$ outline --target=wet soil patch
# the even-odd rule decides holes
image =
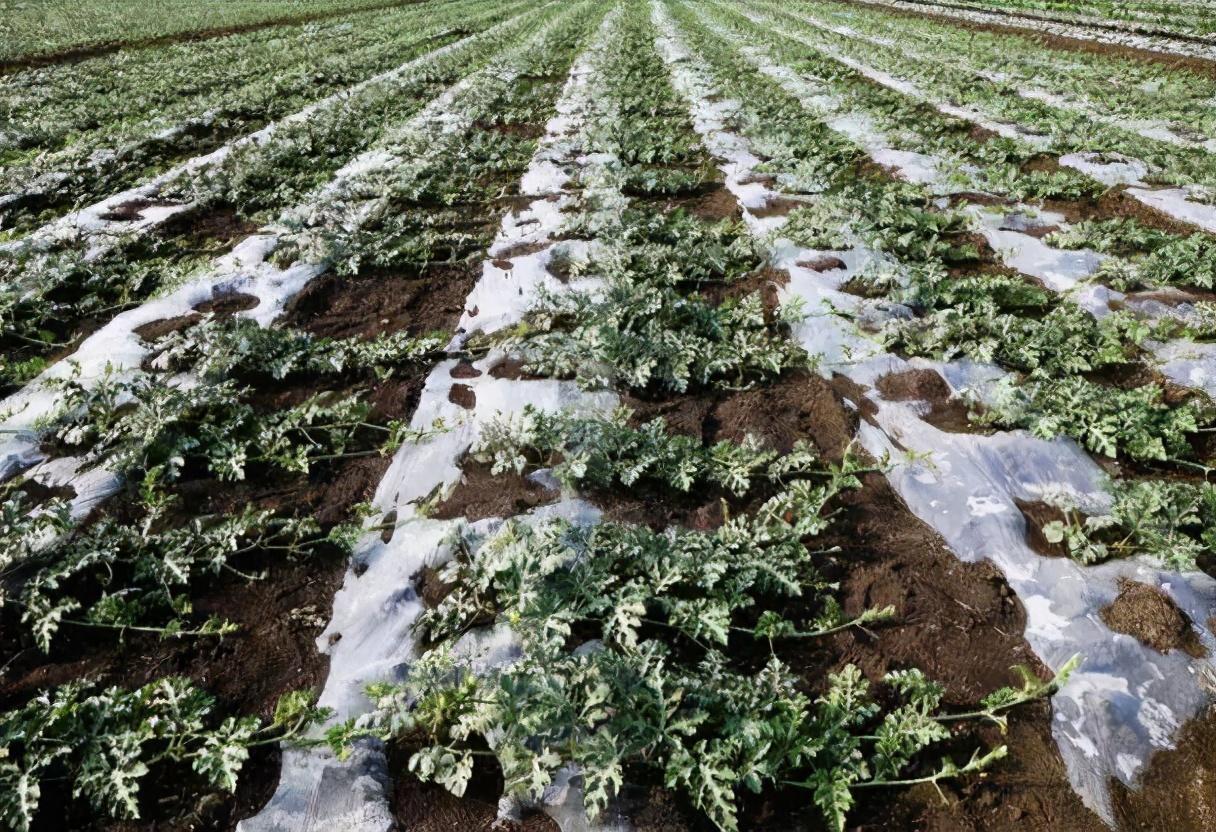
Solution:
[[[1118,597],[1100,611],[1101,618],[1111,629],[1134,637],[1142,643],[1162,653],[1177,649],[1196,657],[1207,655],[1187,616],[1165,592],[1158,588],[1144,583],[1125,579],[1120,581]]]
[[[383,333],[405,331],[415,335],[437,330],[452,331],[464,310],[465,300],[482,272],[480,264],[462,263],[437,266],[420,275],[372,271],[350,276],[327,274],[313,281],[289,304],[281,322],[319,336],[372,338]]]

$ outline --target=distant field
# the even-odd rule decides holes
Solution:
[[[1203,39],[1211,2],[1062,0],[53,0],[4,6],[0,76],[0,832],[76,832],[920,832],[1187,832],[1216,829],[1216,135],[1216,44]]]
[[[981,9],[1039,17],[1046,20],[1060,20],[1095,23],[1105,26],[1131,28],[1150,28],[1156,31],[1167,31],[1194,37],[1209,37],[1216,33],[1216,4],[1208,0],[1155,0],[1151,2],[1114,2],[1110,0],[940,0],[912,0],[930,9],[935,5],[956,8]]]
[[[322,14],[394,5],[390,0],[225,0],[221,2],[199,2],[195,0],[94,0],[90,3],[70,0],[0,0],[0,63],[66,51],[180,35],[201,31],[253,25],[280,20],[287,21]]]

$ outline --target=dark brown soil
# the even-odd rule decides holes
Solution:
[[[235,209],[227,206],[217,206],[204,210],[186,210],[172,216],[159,227],[159,235],[164,238],[176,238],[186,247],[206,251],[216,244],[230,247],[259,230],[260,226],[239,214]]]
[[[1010,667],[1021,663],[1045,678],[1047,672],[1024,641],[1025,612],[997,569],[988,563],[962,564],[929,528],[913,517],[880,474],[865,475],[863,489],[843,497],[839,521],[813,548],[839,550],[818,558],[827,579],[841,582],[838,595],[848,615],[891,604],[898,612],[894,621],[782,649],[782,658],[799,671],[811,693],[822,690],[827,674],[853,662],[875,681],[889,670],[918,667],[946,686],[948,705],[965,709],[999,686],[1018,683]],[[1072,791],[1050,732],[1050,710],[1045,702],[1017,711],[1005,737],[994,729],[971,729],[958,740],[957,750],[965,754],[975,747],[1009,744],[1011,754],[985,777],[944,785],[946,804],[932,788],[863,793],[850,819],[850,828],[869,830],[983,830],[1007,828],[1096,832],[1105,828]],[[638,409],[637,420],[663,415],[672,429],[710,441],[754,432],[784,449],[800,438],[810,439],[827,458],[838,459],[855,433],[857,414],[844,406],[840,395],[860,396],[860,391],[841,389],[818,377],[793,375],[764,390],[714,396],[686,397],[658,403],[629,402]],[[824,829],[804,792],[794,789],[742,796],[741,828],[754,832],[787,832]],[[698,832],[709,827],[677,797],[654,788],[630,815],[644,832]],[[912,391],[945,383],[924,377],[891,381],[887,391],[898,395],[900,385]],[[637,500],[636,517],[679,513]],[[713,512],[709,502],[697,510],[702,516]]]
[[[203,319],[202,313],[191,313],[191,314],[156,320],[136,327],[133,331],[145,342],[153,343],[172,333],[183,331],[196,324]]]
[[[759,292],[766,319],[770,324],[775,320],[779,307],[779,289],[789,282],[788,270],[765,267],[754,272],[739,280],[724,284],[713,284],[702,288],[701,295],[716,305],[728,300],[740,300]]]
[[[739,219],[743,216],[737,200],[722,182],[714,182],[707,185],[692,194],[664,201],[664,209],[669,211],[680,208],[697,217],[710,222],[728,219]]]
[[[310,283],[289,305],[282,322],[320,336],[371,338],[386,332],[408,331],[413,334],[453,329],[464,309],[465,299],[480,275],[479,263],[436,266],[420,276],[414,275],[372,272],[351,276],[326,275]]]
[[[1043,532],[1043,528],[1046,524],[1057,521],[1066,521],[1067,517],[1061,509],[1041,501],[1027,501],[1017,500],[1017,504],[1023,515],[1026,525],[1027,544],[1038,554],[1048,557],[1068,557],[1068,548],[1063,542],[1055,543],[1049,542]]]
[[[281,16],[271,19],[235,26],[206,29],[169,35],[70,48],[48,53],[24,56],[0,62],[0,75],[30,68],[59,64],[73,63],[110,54],[120,50],[143,49],[179,43],[206,40],[286,25],[307,23],[325,19],[378,10],[413,3],[420,0],[389,0],[383,3],[361,8],[355,12],[339,8],[326,11],[299,13]]]
[[[252,294],[236,292],[213,294],[213,299],[197,304],[194,308],[197,312],[222,316],[230,315],[240,311],[246,311],[257,307],[260,303],[260,299]]]
[[[826,255],[821,255],[811,260],[799,261],[796,265],[819,272],[826,272],[844,268],[846,265],[844,261],[837,257]]]
[[[802,201],[780,197],[771,197],[762,207],[749,209],[749,213],[759,218],[774,217],[783,217],[806,204]]]
[[[538,506],[555,501],[561,495],[556,491],[548,489],[524,476],[511,473],[492,475],[488,464],[466,459],[462,465],[462,477],[460,483],[448,498],[438,505],[431,516],[437,519],[449,519],[463,517],[471,521],[492,517],[509,517],[526,512]]]
[[[1151,758],[1137,789],[1130,789],[1116,781],[1112,783],[1112,799],[1121,830],[1162,830],[1166,832],[1186,832],[1216,829],[1216,741],[1216,708],[1210,708],[1185,727],[1180,734],[1175,749],[1159,751]]]
[[[1095,200],[1068,201],[1054,200],[1044,200],[1045,209],[1063,214],[1069,223],[1091,220],[1122,218],[1134,219],[1143,225],[1175,235],[1184,236],[1202,232],[1195,226],[1167,215],[1127,195],[1125,187],[1121,186],[1106,191]]]
[[[128,222],[140,219],[142,210],[158,204],[146,199],[136,199],[121,204],[100,216],[101,220]]]
[[[948,704],[965,708],[999,686],[1017,683],[1010,666],[1022,663],[1043,677],[1047,673],[1024,640],[1025,612],[997,569],[988,563],[966,564],[959,561],[934,532],[914,517],[880,474],[866,475],[864,489],[845,496],[843,516],[817,547],[832,543],[841,549],[824,568],[841,581],[840,597],[847,614],[857,614],[867,607],[895,606],[896,621],[877,625],[870,632],[854,629],[804,648],[803,660],[792,665],[806,668],[812,688],[822,683],[823,674],[851,661],[873,679],[890,670],[917,667],[946,686]],[[946,785],[946,805],[932,788],[867,794],[849,819],[859,830],[1014,828],[1034,830],[1099,830],[1104,828],[1072,791],[1050,732],[1050,710],[1044,702],[1016,713],[1008,737],[984,728],[961,742],[961,748],[1006,743],[1011,755],[986,777]],[[824,452],[852,436],[826,424],[846,425],[854,418],[835,395],[821,395],[818,417],[810,423],[811,435]],[[764,829],[807,828],[794,825],[797,809],[787,809],[785,827],[778,812]],[[834,408],[835,419],[824,418]]]
[[[425,566],[411,577],[419,596],[427,607],[436,608],[449,593],[454,589],[455,585],[443,581],[440,576],[440,570],[430,566]]]
[[[450,389],[448,398],[450,402],[459,406],[467,410],[472,410],[476,404],[476,394],[470,386],[463,384],[453,384]]]
[[[249,583],[235,581],[221,582],[195,598],[195,607],[200,616],[218,615],[240,623],[243,630],[219,642],[215,640],[160,641],[154,636],[130,634],[121,643],[111,636],[66,629],[51,662],[30,647],[0,677],[0,700],[6,707],[29,696],[35,690],[83,678],[105,685],[139,686],[173,673],[188,676],[217,698],[217,713],[272,715],[274,704],[283,693],[299,689],[319,690],[328,668],[328,659],[317,652],[314,642],[345,572],[345,558],[327,557],[298,562],[269,560],[260,566],[268,571],[265,580]],[[124,823],[95,820],[84,801],[71,800],[57,789],[43,795],[37,828],[44,830],[163,830],[191,828],[189,817],[200,806],[211,807],[199,815],[194,828],[231,829],[237,820],[254,812],[268,799],[277,781],[279,751],[270,745],[255,752],[242,773],[236,795],[215,798],[197,777],[183,771],[178,777],[148,778],[141,790],[147,823]]]
[[[195,306],[193,313],[153,321],[137,327],[132,331],[149,344],[172,333],[185,330],[202,320],[204,314],[211,314],[223,318],[254,308],[261,302],[256,296],[239,292],[216,296]]]
[[[1101,610],[1101,618],[1112,630],[1130,635],[1161,653],[1176,649],[1182,650],[1195,657],[1202,657],[1207,654],[1187,616],[1165,592],[1158,588],[1147,584],[1125,579],[1120,582],[1120,591],[1116,599]]]
[[[495,825],[497,814],[497,798],[502,786],[501,775],[496,772],[480,772],[475,769],[468,794],[458,799],[441,786],[420,781],[406,769],[408,755],[402,751],[390,756],[392,770],[400,773],[395,779],[391,802],[398,828],[412,832],[558,832],[557,824],[541,812],[528,812],[520,824]]]
[[[482,372],[472,365],[472,363],[466,360],[461,360],[449,373],[452,378],[463,379],[476,378],[481,376]]]
[[[525,364],[522,359],[512,356],[508,356],[489,369],[489,374],[492,378],[510,380],[533,380],[541,377],[524,371]]]
[[[885,375],[877,381],[877,391],[887,401],[921,401],[929,404],[929,411],[922,416],[925,421],[941,430],[949,432],[978,433],[978,426],[970,419],[971,407],[965,400],[954,396],[944,377],[932,369],[914,369],[903,372]]]

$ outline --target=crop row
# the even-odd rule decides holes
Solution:
[[[6,157],[0,190],[4,192],[0,227],[16,237],[70,210],[143,181],[190,156],[200,155],[229,140],[435,48],[480,31],[508,15],[511,9],[477,11],[475,4],[462,2],[413,6],[279,31],[239,35],[203,45],[187,44],[130,56],[126,53],[68,66],[36,70],[4,78],[0,107],[11,127],[5,133],[0,153]]]
[[[328,732],[339,748],[365,735],[424,742],[410,759],[410,770],[461,795],[475,774],[483,735],[502,768],[508,795],[533,806],[576,770],[585,807],[594,816],[612,811],[627,773],[648,768],[724,828],[734,828],[740,788],[805,788],[833,826],[842,826],[855,789],[891,784],[917,751],[948,736],[941,724],[963,716],[999,719],[1001,710],[1049,690],[1039,682],[994,694],[973,714],[937,714],[942,692],[917,672],[887,678],[890,688],[911,700],[884,714],[877,740],[860,734],[879,716],[855,667],[844,669],[817,703],[797,693],[797,676],[782,659],[790,645],[886,618],[892,612],[875,609],[849,619],[818,584],[813,538],[831,525],[825,509],[844,489],[859,487],[855,460],[831,465],[804,442],[778,450],[754,438],[701,450],[698,442],[670,433],[660,418],[638,429],[628,412],[615,418],[549,414],[524,402],[564,397],[551,384],[571,377],[586,388],[645,398],[763,385],[809,367],[809,358],[785,334],[798,310],[775,317],[743,279],[763,270],[765,258],[742,223],[689,213],[717,179],[653,46],[649,4],[629,4],[590,62],[596,105],[588,110],[577,156],[587,213],[570,212],[548,263],[570,282],[540,291],[521,326],[492,326],[485,358],[432,377],[435,408],[448,415],[470,407],[473,426],[398,452],[397,478],[386,494],[398,527],[389,541],[371,539],[341,595],[331,632],[343,634],[332,655],[342,669],[331,696],[358,712],[348,690],[355,678],[425,649],[402,686],[373,685],[376,710]],[[576,493],[642,488],[651,500],[666,502],[700,486],[734,499],[741,514],[714,532],[665,531],[595,517],[569,500],[500,527],[440,519],[453,484],[449,462],[466,448],[465,469],[487,460],[498,477],[548,469]],[[372,618],[415,568],[444,561],[445,598],[428,610],[413,602]],[[506,252],[487,265],[483,281],[507,280],[536,255],[520,254],[506,264]],[[933,771],[924,779],[935,780],[979,769],[1001,756],[999,750]],[[747,639],[767,638],[772,658],[757,676],[754,671]],[[379,635],[412,625],[421,642],[395,648]],[[505,350],[523,362],[524,378],[494,376]],[[622,207],[604,190],[614,185],[629,201]]]
[[[1146,181],[1176,185],[1212,186],[1216,157],[1203,147],[1181,146],[1173,142],[1149,138],[1117,124],[1097,123],[1084,115],[1018,95],[1015,83],[995,82],[978,75],[971,68],[955,69],[949,61],[935,61],[935,52],[950,53],[946,44],[912,57],[868,41],[859,40],[791,18],[786,12],[783,19],[790,21],[801,38],[825,54],[842,56],[918,89],[932,101],[950,101],[976,110],[992,121],[1012,125],[1029,137],[1040,137],[1044,148],[1060,154],[1096,150],[1140,160],[1150,166]]]
[[[1160,655],[1101,626],[1095,605],[1129,574],[1158,580],[1192,616],[1212,589],[1193,567],[1213,556],[1216,490],[1208,483],[1210,400],[1156,373],[1159,344],[1202,344],[1204,313],[1159,319],[1114,290],[1192,288],[1213,274],[1210,238],[1168,223],[1105,217],[1100,186],[1083,171],[1042,166],[1042,150],[1017,132],[996,138],[876,77],[875,55],[768,2],[587,2],[535,7],[417,59],[408,70],[156,187],[200,218],[226,211],[270,224],[218,260],[143,252],[154,226],[98,247],[90,235],[14,249],[10,336],[31,364],[8,377],[15,387],[65,344],[41,336],[65,287],[100,304],[97,333],[8,402],[2,537],[6,632],[21,630],[33,651],[58,649],[74,630],[195,645],[236,638],[248,622],[203,614],[214,592],[239,592],[278,560],[351,561],[325,634],[331,673],[319,701],[293,693],[266,723],[232,714],[188,681],[132,679],[99,693],[66,685],[1,714],[0,817],[24,829],[49,785],[66,777],[102,811],[125,817],[140,811],[139,779],[167,763],[188,764],[214,788],[232,790],[244,759],[278,738],[294,741],[276,797],[248,829],[272,828],[338,783],[383,767],[380,739],[404,748],[411,773],[462,795],[473,782],[502,773],[508,817],[538,805],[557,815],[567,786],[592,818],[619,814],[629,785],[662,783],[723,829],[736,829],[751,792],[817,806],[831,828],[843,829],[860,790],[961,777],[994,765],[1008,749],[984,746],[967,724],[1006,725],[1007,710],[1051,693],[1068,773],[1094,809],[1110,816],[1101,783],[1164,741],[1139,713],[1190,714],[1202,697],[1184,654]],[[863,628],[879,645],[895,607],[847,605],[837,589],[853,567],[849,507],[875,490],[881,473],[963,559],[993,558],[1027,607],[1027,638],[1054,673],[964,700],[914,667],[866,675],[837,652],[839,635]],[[843,375],[859,416],[859,443],[823,440],[822,424],[787,432],[765,417],[729,427],[680,415],[774,392],[792,382],[814,390],[815,372]],[[926,370],[945,381],[964,424],[932,424],[937,402],[888,399],[889,379]],[[1019,506],[1032,495],[1060,514],[1038,531],[1071,558],[1045,559],[1029,550]],[[459,299],[437,317],[394,297],[413,288]],[[948,68],[915,81],[944,99],[964,75]],[[375,460],[363,496],[324,490]],[[1101,692],[1131,689],[1141,708],[1111,708]],[[370,786],[364,817],[387,814],[387,795]],[[1043,201],[1098,218],[1074,223],[1038,207]],[[1060,256],[1047,267],[1022,255],[1035,244]],[[1079,447],[1112,460],[1104,474]],[[1077,672],[1074,651],[1099,657]],[[1093,268],[1057,271],[1070,257]],[[1084,582],[1083,601],[1060,594]],[[62,257],[67,280],[45,267]],[[185,273],[165,284],[165,262]],[[1077,486],[1047,494],[1041,482]]]
[[[236,142],[224,152],[158,183],[148,195],[166,206],[176,220],[160,228],[137,222],[128,234],[123,219],[61,239],[39,240],[16,248],[0,262],[6,289],[0,327],[10,348],[0,372],[6,385],[14,385],[41,372],[48,356],[67,351],[100,322],[146,298],[171,291],[232,243],[197,237],[190,224],[211,217],[227,217],[239,227],[256,228],[259,220],[276,219],[293,222],[284,212],[298,204],[306,207],[337,169],[362,153],[394,141],[393,122],[413,116],[438,92],[492,57],[494,40],[535,22],[535,12],[524,7],[522,14],[416,58],[384,78],[307,113],[302,118],[280,122],[274,132],[257,141]],[[138,201],[139,210],[150,199]]]
[[[970,246],[965,218],[936,206],[932,194],[872,174],[858,177],[847,147],[824,139],[823,126],[796,113],[815,98],[793,99],[739,56],[696,33],[701,21],[686,10],[681,20],[701,50],[691,64],[713,67],[716,83],[711,94],[741,103],[731,122],[752,131],[767,160],[755,169],[775,174],[780,191],[805,191],[807,161],[834,147],[837,162],[819,161],[815,199],[790,214],[780,233],[808,249],[791,269],[791,293],[816,310],[817,324],[797,329],[812,352],[824,352],[824,363],[871,387],[893,369],[881,340],[830,323],[839,314],[871,333],[876,319],[898,329],[945,297],[947,307],[963,302],[930,330],[963,354],[985,361],[995,360],[1023,373],[1019,406],[995,417],[1007,426],[1031,426],[1043,436],[1073,435],[1099,452],[1114,453],[1104,442],[1120,436],[1119,456],[1175,457],[1172,463],[1204,472],[1192,459],[1211,455],[1197,428],[1211,419],[1208,398],[1192,391],[1179,396],[1145,380],[1092,373],[1083,363],[1094,359],[1124,365],[1146,360],[1125,337],[1107,335],[1122,324],[1117,318],[1098,321],[1045,293],[1046,309],[1029,298],[1044,290],[1036,281],[984,268],[984,255]],[[991,437],[951,436],[894,403],[879,407],[877,424],[900,444],[876,440],[872,449],[921,448],[952,473],[944,477],[912,462],[891,475],[917,513],[938,528],[962,557],[993,557],[1013,576],[1042,559],[1014,536],[1024,531],[1014,498],[1028,500],[1026,480],[1003,485],[1000,465],[1011,464],[1033,483],[1041,466],[1046,482],[1069,483],[1093,515],[1089,522],[1070,514],[1087,540],[1121,541],[1113,548],[1102,545],[1088,552],[1100,558],[1132,553],[1149,554],[1167,565],[1157,580],[1174,583],[1180,600],[1200,619],[1209,585],[1201,575],[1181,580],[1168,567],[1195,568],[1190,557],[1208,547],[1212,487],[1198,477],[1185,484],[1133,473],[1131,483],[1114,482],[1114,506],[1101,492],[1099,469],[1088,462],[1078,471],[1075,452],[1057,443],[1038,445],[1012,434]],[[1032,614],[1028,632],[1040,655],[1059,663],[1078,649],[1087,654],[1104,650],[1110,634],[1063,630],[1044,638]],[[1071,604],[1066,590],[1019,578],[1012,582],[1031,610]],[[1060,738],[1076,784],[1095,808],[1109,813],[1103,789],[1092,790],[1087,758],[1070,755],[1071,733]],[[1119,731],[1080,703],[1068,687],[1055,700],[1063,715],[1078,714],[1078,724],[1106,736]],[[936,365],[955,384],[981,393],[986,369],[965,363]],[[1093,679],[1140,673],[1140,661],[1162,661],[1131,644],[1127,661],[1095,668]],[[1203,699],[1200,692],[1150,684],[1151,696],[1187,712]],[[991,321],[998,353],[968,352],[974,328],[984,329]],[[1110,592],[1109,578],[1077,570],[1065,583],[1080,579],[1096,596]],[[1084,355],[1082,366],[1057,365],[1041,372],[1051,380],[1036,380],[1038,363],[1045,356],[1057,361]],[[1017,463],[998,461],[1013,444],[1021,449]],[[999,314],[1028,301],[1032,306],[1010,320]],[[1048,531],[1061,537],[1071,534],[1068,519]],[[1090,343],[1052,343],[1066,333]],[[776,154],[772,145],[774,133],[790,148]],[[988,541],[1005,539],[1007,547],[994,553]],[[867,297],[897,301],[897,306],[874,305]],[[977,287],[986,301],[968,308]],[[980,512],[969,500],[993,505],[993,510]],[[1129,563],[1119,571],[1135,573],[1144,567]],[[930,354],[949,358],[952,348]]]
[[[837,33],[870,39],[887,46],[897,41],[906,54],[926,62],[940,61],[1015,87],[1018,94],[1081,109],[1090,116],[1119,120],[1132,126],[1156,127],[1159,137],[1178,142],[1202,142],[1214,134],[1202,101],[1210,99],[1214,91],[1211,79],[1198,72],[1182,70],[1163,63],[1139,62],[1117,56],[1048,48],[1030,36],[970,31],[964,36],[958,28],[940,20],[897,15],[869,6],[827,3],[796,8],[802,17],[824,27],[835,27]]]
[[[1094,20],[1071,21],[1043,13],[1024,14],[1012,9],[997,9],[941,0],[854,0],[869,5],[885,7],[919,15],[926,14],[957,20],[982,27],[1009,27],[1086,44],[1098,44],[1097,48],[1129,48],[1141,55],[1151,54],[1154,61],[1179,57],[1209,61],[1216,59],[1216,48],[1206,36],[1168,30],[1155,27],[1101,23]]]
[[[801,143],[824,163],[835,156],[835,164],[822,170],[824,197],[793,212],[784,233],[812,248],[836,249],[849,239],[845,229],[894,262],[876,265],[857,278],[856,292],[904,304],[919,318],[889,321],[883,329],[887,342],[905,352],[947,358],[964,355],[979,361],[994,361],[1033,380],[1035,391],[1059,391],[1094,384],[1084,377],[1098,370],[1143,362],[1150,374],[1155,364],[1141,343],[1152,334],[1152,324],[1134,321],[1126,312],[1095,317],[1085,308],[1032,279],[992,269],[993,257],[975,249],[968,237],[974,226],[966,211],[934,208],[933,190],[880,176],[840,186],[830,180],[852,178],[851,163],[862,149],[843,138],[835,138],[813,114],[801,115],[805,132]],[[1172,459],[1186,466],[1192,451],[1184,440],[1210,418],[1202,395],[1166,408],[1160,384],[1136,388],[1135,400],[1144,402],[1139,417],[1125,411],[1123,425],[1088,420],[1072,409],[1075,422],[1060,418],[1076,404],[1040,392],[1039,406],[1050,409],[1036,417],[1025,411],[1017,419],[1040,425],[1044,434],[1070,433],[1095,451],[1114,456],[1121,453],[1144,459]],[[1165,283],[1204,287],[1209,266],[1181,262],[1181,239],[1160,231],[1143,231],[1146,247],[1174,245],[1166,261],[1179,267],[1172,277],[1150,270],[1122,287],[1136,286],[1155,273]],[[703,38],[695,41],[711,66],[721,65],[738,74],[747,67],[725,43]],[[767,77],[760,87],[747,90],[751,101],[767,94],[769,111],[788,104],[789,96]],[[1088,242],[1110,253],[1114,242],[1099,238],[1101,230],[1112,225],[1088,224],[1085,238],[1065,243],[1077,249]],[[962,163],[992,190],[992,182],[974,157]],[[1201,257],[1210,258],[1210,246],[1203,235],[1193,235]],[[1113,221],[1113,233],[1138,228],[1132,220]],[[1124,235],[1120,251],[1135,250],[1135,243]],[[1167,322],[1157,335],[1175,335],[1175,328]],[[1194,569],[1194,561],[1186,557],[1174,564]],[[1122,267],[1108,261],[1104,267],[1117,275]],[[975,270],[964,281],[959,269]],[[1204,340],[1205,332],[1183,333]],[[928,130],[941,135],[930,121]],[[919,144],[917,151],[933,150]]]
[[[336,506],[315,503],[316,484],[342,479],[359,460],[375,459],[409,435],[392,414],[410,405],[393,379],[434,354],[446,339],[387,327],[368,339],[329,339],[289,328],[263,329],[301,283],[298,276],[275,296],[249,280],[241,287],[261,301],[252,318],[187,316],[162,340],[143,328],[144,369],[110,367],[102,377],[70,378],[56,394],[57,409],[39,427],[50,462],[68,458],[77,473],[62,485],[84,488],[92,470],[106,470],[116,481],[81,523],[72,499],[30,497],[27,479],[8,483],[5,572],[20,576],[18,591],[6,600],[43,650],[58,642],[61,627],[109,630],[116,636],[150,633],[173,639],[230,638],[237,623],[193,614],[197,596],[257,579],[257,566],[305,556],[321,562],[347,550],[359,515],[353,496]],[[350,190],[330,193],[326,209],[337,212],[342,199],[370,225],[380,223],[379,239],[399,245],[397,258],[376,251],[379,265],[423,276],[486,246],[484,225],[505,208],[502,195],[519,176],[530,145],[529,126],[544,119],[557,89],[550,70],[562,71],[589,20],[586,4],[548,12],[485,53],[480,65],[391,132],[378,168],[364,163],[346,177]],[[86,708],[107,709],[115,691],[86,700],[79,690],[60,690],[62,719],[51,724],[39,702],[5,716],[5,738],[23,736],[21,756],[5,766],[5,819],[23,829],[38,804],[39,780],[66,763],[80,790],[100,809],[121,816],[133,814],[143,763],[185,758],[216,788],[231,788],[248,750],[267,739],[254,720],[226,721],[215,735],[202,730],[211,703],[183,682],[168,681],[141,692],[155,707],[133,709],[114,722],[89,723]],[[88,746],[69,759],[55,749],[87,729],[99,742],[124,745],[124,780],[94,782],[89,772],[114,762]],[[297,696],[293,710],[279,714],[270,738],[295,731],[319,715]],[[174,689],[195,703],[190,717],[150,730],[166,717],[158,696]],[[336,230],[315,225],[310,233],[297,228],[296,239],[332,239]],[[323,267],[286,267],[282,276],[317,274]],[[161,739],[182,750],[178,756],[158,754]],[[208,754],[196,754],[194,742],[207,743]],[[409,223],[384,228],[405,215]]]

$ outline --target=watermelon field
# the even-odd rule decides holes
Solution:
[[[315,832],[723,832],[1216,830],[1216,4],[1211,0],[362,0],[0,0],[0,828],[16,830]]]

